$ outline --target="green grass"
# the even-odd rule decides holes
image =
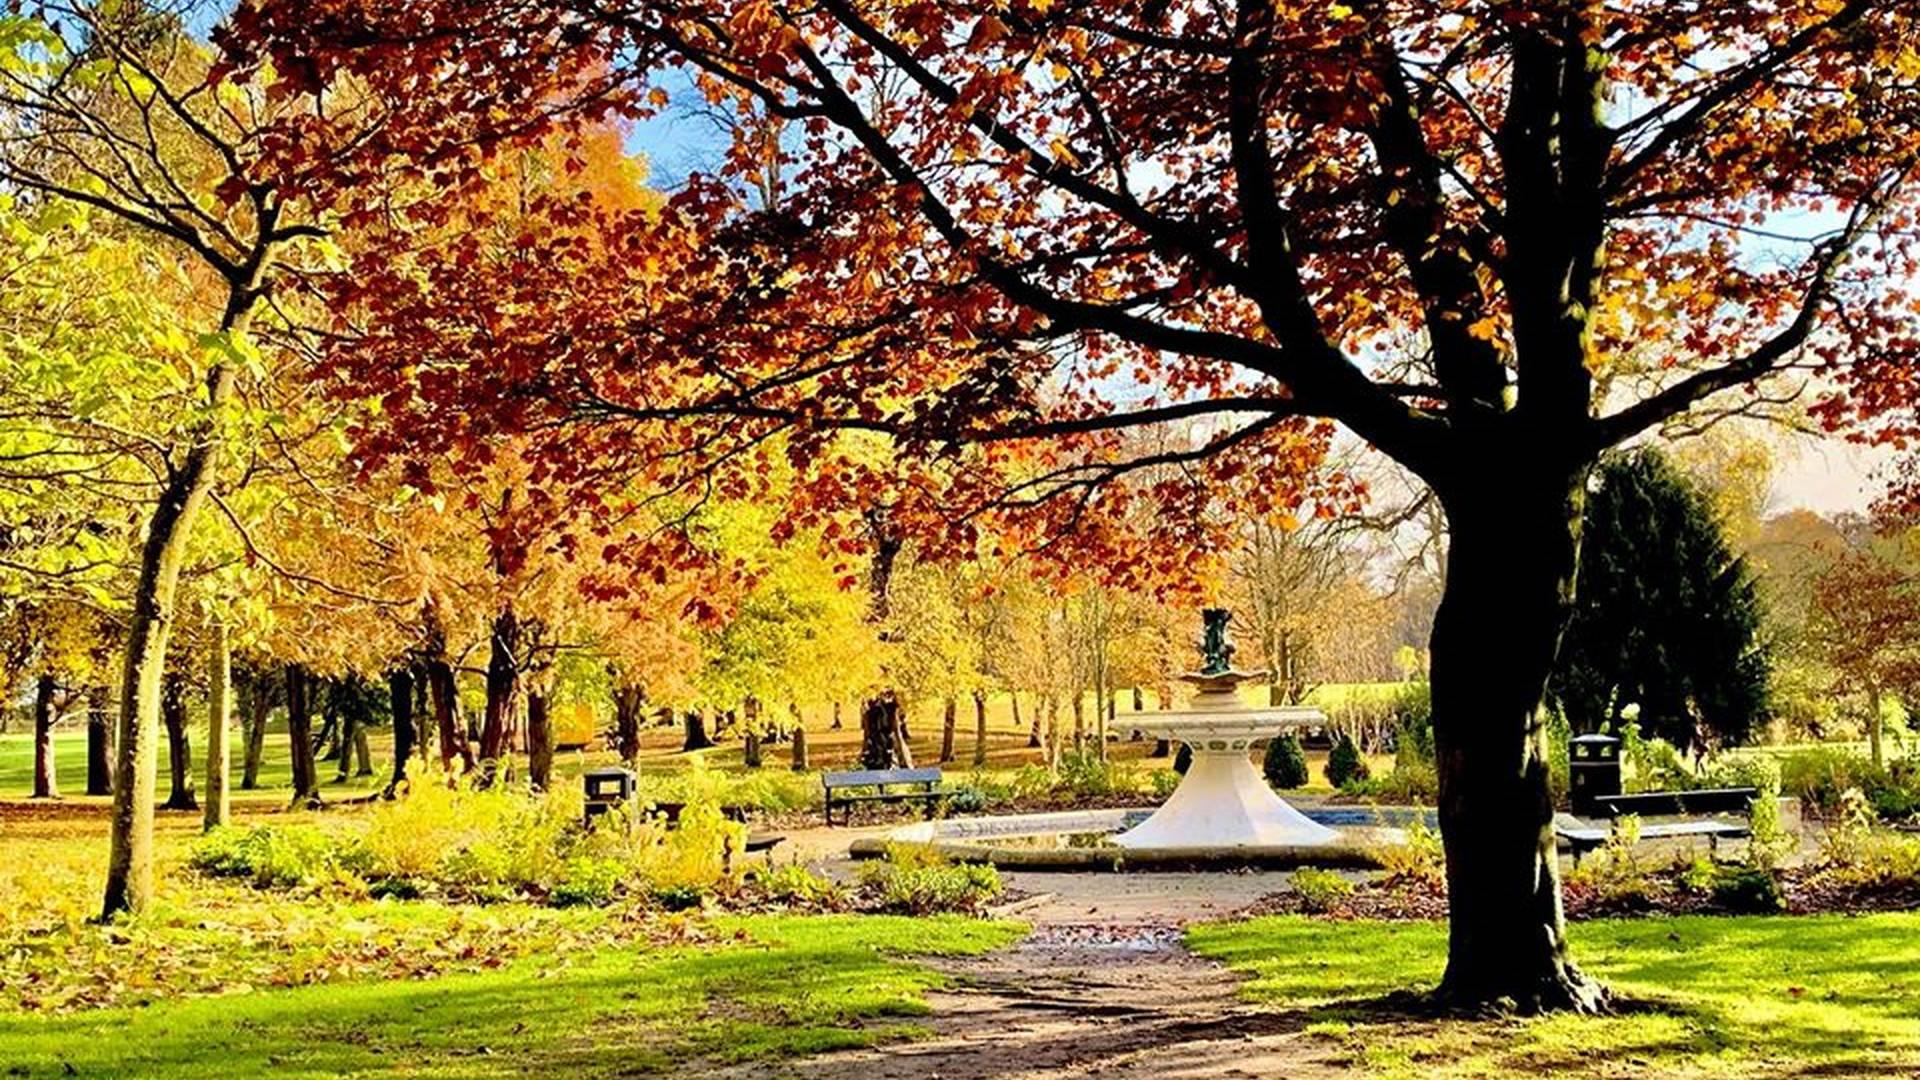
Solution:
[[[1500,1022],[1414,1022],[1381,1014],[1381,996],[1436,983],[1445,957],[1445,927],[1430,923],[1332,922],[1299,918],[1267,918],[1193,928],[1188,941],[1196,951],[1248,975],[1247,997],[1275,1008],[1297,1010],[1311,1035],[1345,1041],[1356,1065],[1373,1075],[1400,1077],[1604,1075],[1608,1076],[1899,1075],[1920,1067],[1920,913],[1854,917],[1693,917],[1580,923],[1570,930],[1577,959],[1637,1007],[1608,1018],[1551,1017]]]
[[[0,1014],[0,1056],[9,1076],[297,1078],[396,1074],[440,1078],[531,1075],[630,1076],[693,1061],[726,1062],[773,1059],[869,1045],[916,1035],[926,991],[942,984],[941,976],[911,958],[980,952],[1012,942],[1022,931],[1014,925],[957,918],[755,917],[720,920],[714,928],[726,944],[607,949],[555,963],[552,957],[528,958],[498,971],[417,981],[352,982],[54,1015]]]

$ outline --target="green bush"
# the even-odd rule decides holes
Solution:
[[[1076,795],[1088,797],[1101,797],[1133,791],[1136,787],[1129,772],[1115,761],[1103,760],[1094,749],[1065,753],[1059,762],[1058,787]]]
[[[1920,883],[1920,837],[1893,832],[1879,826],[1871,802],[1859,789],[1850,789],[1842,794],[1823,844],[1816,871],[1821,878],[1839,886],[1871,888],[1910,887]]]
[[[1440,834],[1418,819],[1405,828],[1405,842],[1381,847],[1375,853],[1388,883],[1416,883],[1435,891],[1445,887],[1445,852]]]
[[[1157,800],[1164,801],[1176,790],[1181,780],[1181,774],[1169,768],[1160,768],[1152,771],[1148,778],[1151,792]]]
[[[560,877],[551,890],[549,900],[555,906],[605,906],[615,898],[625,874],[625,868],[618,860],[592,856],[578,856],[565,863]]]
[[[796,863],[776,867],[770,866],[758,868],[748,876],[748,885],[770,902],[791,907],[810,909],[839,910],[846,906],[847,899],[846,890],[833,879],[812,872],[805,866]]]
[[[1722,870],[1711,883],[1710,890],[1716,903],[1729,911],[1746,914],[1763,914],[1776,913],[1785,909],[1787,903],[1774,873],[1750,867],[1730,867]]]
[[[1336,872],[1313,868],[1304,868],[1292,872],[1291,883],[1294,890],[1300,897],[1303,907],[1309,912],[1326,913],[1335,910],[1353,895],[1354,884]]]
[[[1290,790],[1304,787],[1310,778],[1303,750],[1297,737],[1289,732],[1270,740],[1267,745],[1263,761],[1263,771],[1268,784],[1276,790]]]
[[[1613,834],[1606,843],[1572,870],[1566,879],[1568,886],[1589,891],[1601,903],[1634,908],[1645,906],[1653,892],[1654,882],[1650,868],[1641,862],[1634,850],[1639,837],[1639,821],[1636,816],[1628,815],[1616,819]]]
[[[1328,780],[1335,788],[1343,788],[1351,782],[1368,780],[1370,773],[1369,767],[1354,741],[1349,735],[1342,733],[1337,738],[1330,752],[1324,772]]]
[[[1860,791],[1871,801],[1874,794],[1893,785],[1892,777],[1884,768],[1874,765],[1870,758],[1844,747],[1817,746],[1793,751],[1780,759],[1781,786],[1784,793],[1801,799],[1804,805],[1826,812],[1839,809],[1844,793],[1850,790]]]
[[[263,825],[245,829],[234,827],[219,828],[207,834],[194,847],[189,858],[190,866],[214,876],[247,878],[264,888],[288,888],[309,885],[334,876],[338,870],[365,869],[364,850],[312,825]]]
[[[980,814],[988,808],[989,800],[987,793],[979,786],[968,784],[949,788],[945,793],[945,806],[950,813],[965,814]]]
[[[948,912],[976,913],[1003,894],[1003,886],[996,867],[982,864],[953,864],[929,847],[910,845],[889,845],[883,858],[862,863],[859,872],[861,888],[880,910],[898,914],[921,915]]]

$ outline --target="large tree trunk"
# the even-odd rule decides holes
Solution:
[[[515,710],[518,704],[519,661],[521,629],[513,608],[508,604],[495,616],[490,636],[490,651],[486,677],[486,694],[484,718],[480,736],[479,763],[483,783],[491,783],[510,749]]]
[[[690,708],[683,710],[684,734],[682,752],[690,752],[712,748],[715,744],[708,734],[703,712],[699,709]]]
[[[162,712],[168,743],[170,793],[162,808],[172,810],[194,811],[200,808],[193,789],[191,753],[186,702],[186,687],[183,679],[177,673],[169,676],[163,689]]]
[[[429,599],[422,607],[423,641],[421,651],[421,668],[426,682],[434,726],[438,736],[438,749],[442,769],[451,773],[454,761],[458,758],[463,774],[471,774],[475,767],[474,757],[459,714],[458,695],[453,669],[448,655],[445,633],[436,601]]]
[[[58,681],[51,673],[43,673],[36,681],[33,709],[34,739],[34,758],[32,798],[55,799],[59,798],[53,728],[56,713],[54,700],[58,692]]]
[[[867,769],[912,768],[912,757],[904,739],[900,720],[901,706],[894,693],[888,689],[863,703],[861,716],[862,732],[861,765]]]
[[[405,666],[394,668],[388,675],[388,687],[393,739],[392,774],[384,793],[386,798],[392,798],[406,785],[408,762],[414,751],[417,728],[414,713],[415,688],[412,672]]]
[[[258,784],[258,775],[264,751],[266,730],[273,702],[270,682],[256,671],[250,671],[239,685],[243,691],[247,738],[240,786],[242,790],[254,790]]]
[[[1432,637],[1432,690],[1440,788],[1439,813],[1446,855],[1450,905],[1449,955],[1439,998],[1470,1007],[1506,1001],[1521,1009],[1603,1009],[1606,992],[1576,968],[1568,953],[1548,780],[1547,741],[1539,706],[1570,608],[1578,560],[1578,531],[1584,492],[1584,470],[1568,469],[1563,475],[1529,480],[1526,488],[1471,479],[1443,492],[1450,523],[1449,570]]]
[[[297,806],[317,806],[320,801],[318,770],[311,728],[311,681],[306,672],[297,665],[289,665],[286,670],[287,733],[289,742],[293,792],[291,804]]]
[[[987,701],[984,692],[976,691],[972,695],[975,714],[975,727],[974,750],[972,762],[975,767],[983,766],[987,763],[988,751]]]
[[[631,770],[637,769],[639,764],[641,719],[645,703],[644,689],[636,683],[623,683],[616,689],[614,697],[615,711],[616,749],[623,766]]]
[[[229,736],[231,721],[231,668],[227,627],[216,619],[210,624],[208,704],[209,726],[203,828],[209,831],[228,824],[230,819],[230,802],[228,788],[230,764]]]
[[[954,761],[957,723],[957,701],[951,696],[944,698],[943,707],[942,738],[938,761],[943,764]]]
[[[548,699],[544,690],[530,689],[527,694],[527,735],[529,762],[529,783],[534,789],[544,791],[551,787],[554,746]]]
[[[103,684],[89,688],[87,702],[88,713],[87,732],[87,794],[102,796],[112,794],[112,727],[109,710],[109,690]]]
[[[376,774],[372,763],[368,731],[367,716],[363,713],[355,728],[352,744],[355,766],[354,773],[356,777],[370,777]]]

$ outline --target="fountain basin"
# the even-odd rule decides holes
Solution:
[[[1309,866],[1344,869],[1367,869],[1380,867],[1380,849],[1405,842],[1405,827],[1417,820],[1432,826],[1434,814],[1429,809],[1393,807],[1307,806],[1301,816],[1333,833],[1333,840],[1312,844],[1223,845],[1210,843],[1131,849],[1115,842],[1121,835],[1152,817],[1153,808],[1072,811],[948,819],[907,824],[879,836],[856,840],[849,849],[854,858],[880,857],[891,843],[927,844],[955,861],[989,863],[1007,870],[1058,871],[1113,871],[1251,868],[1288,869]]]

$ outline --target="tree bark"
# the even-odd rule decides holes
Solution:
[[[832,711],[831,730],[843,730],[842,703],[836,700],[832,705]]]
[[[861,765],[867,769],[912,768],[911,753],[901,733],[899,700],[891,690],[886,690],[863,703],[861,718],[862,730]]]
[[[109,690],[103,685],[95,685],[88,690],[87,761],[87,795],[109,796],[112,792],[112,727],[109,710]]]
[[[59,799],[53,727],[56,712],[54,700],[58,692],[58,681],[52,673],[42,673],[36,681],[33,709],[34,755],[32,797],[39,799]]]
[[[339,721],[339,742],[335,783],[346,782],[353,767],[353,758],[358,745],[364,738],[364,702],[357,676],[350,676],[335,682],[331,694]]]
[[[712,748],[715,744],[707,732],[704,715],[700,709],[685,709],[683,713],[684,734],[682,752],[690,752]]]
[[[809,751],[806,730],[797,706],[792,706],[791,754],[791,771],[800,772],[810,771]]]
[[[1876,768],[1884,766],[1882,707],[1882,693],[1877,685],[1869,688],[1869,704],[1868,729],[1871,761]]]
[[[367,718],[363,711],[360,721],[355,728],[352,746],[355,763],[355,777],[371,777],[377,773],[372,764]]]
[[[483,784],[493,782],[502,762],[509,751],[519,687],[520,623],[511,605],[504,605],[494,619],[491,630],[489,660],[486,675],[486,695],[484,717],[480,737],[479,764]]]
[[[103,918],[145,909],[153,895],[153,824],[161,689],[180,570],[187,556],[192,527],[206,499],[218,460],[219,442],[211,427],[189,447],[168,476],[149,520],[126,630],[110,826],[110,851],[102,907]],[[215,365],[207,374],[208,405],[216,411],[231,397],[235,375],[229,365]],[[221,329],[241,333],[253,298],[250,291],[231,296]]]
[[[389,703],[393,732],[392,773],[384,794],[388,798],[392,798],[406,785],[408,764],[414,750],[417,729],[414,714],[414,681],[412,673],[407,667],[401,665],[388,673]]]
[[[644,689],[637,683],[623,683],[616,689],[614,697],[615,710],[616,750],[623,766],[631,770],[637,770],[639,761],[641,717],[645,703]]]
[[[1446,856],[1450,904],[1448,964],[1438,995],[1444,1001],[1472,1006],[1505,1001],[1524,1011],[1555,1009],[1597,1010],[1605,1008],[1606,992],[1574,966],[1568,952],[1549,789],[1546,733],[1539,707],[1572,603],[1586,468],[1570,466],[1555,474],[1547,455],[1531,455],[1528,479],[1491,485],[1477,471],[1456,486],[1440,488],[1450,519],[1449,570],[1432,637],[1434,726],[1439,777],[1439,813]]]
[[[186,706],[186,687],[183,679],[176,673],[167,678],[163,691],[162,716],[168,741],[170,786],[170,793],[162,808],[172,810],[194,811],[200,809],[193,787],[190,739],[188,729],[189,719]]]
[[[310,699],[311,682],[306,672],[296,664],[285,668],[287,723],[293,791],[291,805],[316,807],[320,802],[318,770],[311,728]]]
[[[544,690],[530,689],[527,694],[527,733],[529,764],[529,783],[535,790],[546,791],[551,786],[554,745],[548,699]]]
[[[957,723],[957,701],[951,696],[947,696],[943,703],[943,712],[942,735],[939,762],[943,764],[954,761]]]
[[[988,753],[987,700],[984,692],[976,691],[972,694],[975,714],[975,729],[974,750],[972,764],[977,767],[986,765]]]
[[[208,831],[227,825],[230,819],[230,801],[228,787],[230,764],[229,737],[232,717],[231,696],[231,668],[228,633],[225,623],[216,619],[210,624],[208,703],[209,723],[203,828]]]
[[[244,709],[246,716],[247,738],[240,786],[242,790],[254,790],[258,785],[258,774],[263,755],[266,730],[272,706],[272,697],[269,681],[254,670],[239,684],[243,691]]]

